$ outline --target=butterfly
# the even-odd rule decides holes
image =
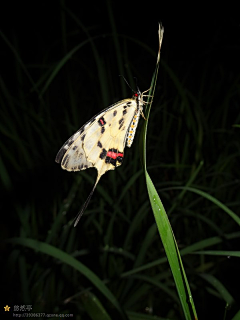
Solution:
[[[98,172],[94,186],[86,201],[75,219],[74,227],[76,226],[85,210],[102,175],[108,171],[113,170],[122,164],[124,156],[124,146],[131,147],[140,116],[140,115],[145,119],[143,112],[143,107],[146,103],[142,98],[149,96],[144,94],[150,90],[146,90],[142,94],[137,86],[137,91],[134,91],[132,98],[122,100],[108,107],[93,117],[66,141],[57,154],[55,161],[61,164],[62,169],[69,171],[80,171],[94,166]]]

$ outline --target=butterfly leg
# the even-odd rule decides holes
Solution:
[[[144,92],[145,93],[151,90],[151,86],[148,90],[142,92],[142,96],[144,96]],[[148,96],[148,95],[147,94],[147,96]]]
[[[141,98],[141,99],[143,102],[143,104],[147,104],[148,103],[144,101],[143,100],[143,97],[152,97],[150,98],[154,97],[151,95],[147,95],[143,94],[146,93],[151,90],[151,86],[149,89],[143,92],[142,91]]]
[[[146,120],[147,120],[143,112],[144,111],[140,111],[141,116]]]

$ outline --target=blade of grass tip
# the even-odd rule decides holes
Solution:
[[[160,54],[163,37],[164,29],[163,27],[160,23],[159,26],[158,32],[159,38],[159,49],[158,53],[156,66],[152,79],[146,106],[145,110],[145,114],[146,120],[145,120],[141,134],[142,138],[140,140],[140,152],[142,159],[142,164],[145,171],[146,171],[146,139],[148,120],[149,116],[151,107],[153,101],[156,84],[159,66],[160,60]]]
[[[197,315],[193,301],[190,289],[183,266],[180,254],[177,245],[169,220],[162,203],[160,199],[149,175],[146,169],[146,142],[147,124],[147,120],[146,121],[143,128],[142,142],[143,146],[143,152],[142,156],[145,173],[148,192],[151,204],[159,233],[164,246],[174,279],[181,303],[186,319],[197,319]],[[160,52],[162,43],[163,35],[163,27],[159,24],[159,49],[155,71],[153,75],[151,85],[151,89],[149,95],[153,97],[156,85],[160,59]],[[146,115],[148,120],[152,101],[152,99],[146,111]]]

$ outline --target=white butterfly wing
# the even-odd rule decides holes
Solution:
[[[74,226],[76,226],[88,204],[99,180],[103,174],[109,170],[113,170],[122,163],[124,155],[124,148],[126,144],[129,148],[131,146],[134,136],[136,127],[140,113],[142,110],[142,98],[139,102],[138,95],[132,98],[120,101],[102,111],[83,126],[73,135],[67,140],[57,154],[55,161],[61,164],[62,168],[69,171],[78,171],[86,169],[90,167],[94,167],[98,170],[98,175],[94,186],[91,192],[81,210],[78,214],[75,221]]]
[[[113,170],[117,166],[121,164],[117,163],[113,165],[114,161],[107,163],[103,161],[105,160],[104,153],[105,149],[107,153],[111,149],[115,149],[122,153],[125,146],[125,141],[128,130],[137,108],[136,100],[130,99],[125,99],[100,112],[99,114],[94,117],[89,121],[67,140],[59,151],[56,157],[56,162],[61,163],[62,168],[69,171],[79,171],[91,167],[96,167],[100,176],[109,170]]]

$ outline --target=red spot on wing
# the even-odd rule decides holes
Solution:
[[[116,159],[118,156],[123,157],[123,153],[117,153],[112,151],[108,151],[107,153],[107,157],[109,157],[113,159]]]
[[[113,159],[116,159],[117,157],[117,153],[116,153],[112,151],[108,151],[107,156]]]
[[[100,122],[103,126],[104,124],[104,123],[103,119],[100,119]]]

